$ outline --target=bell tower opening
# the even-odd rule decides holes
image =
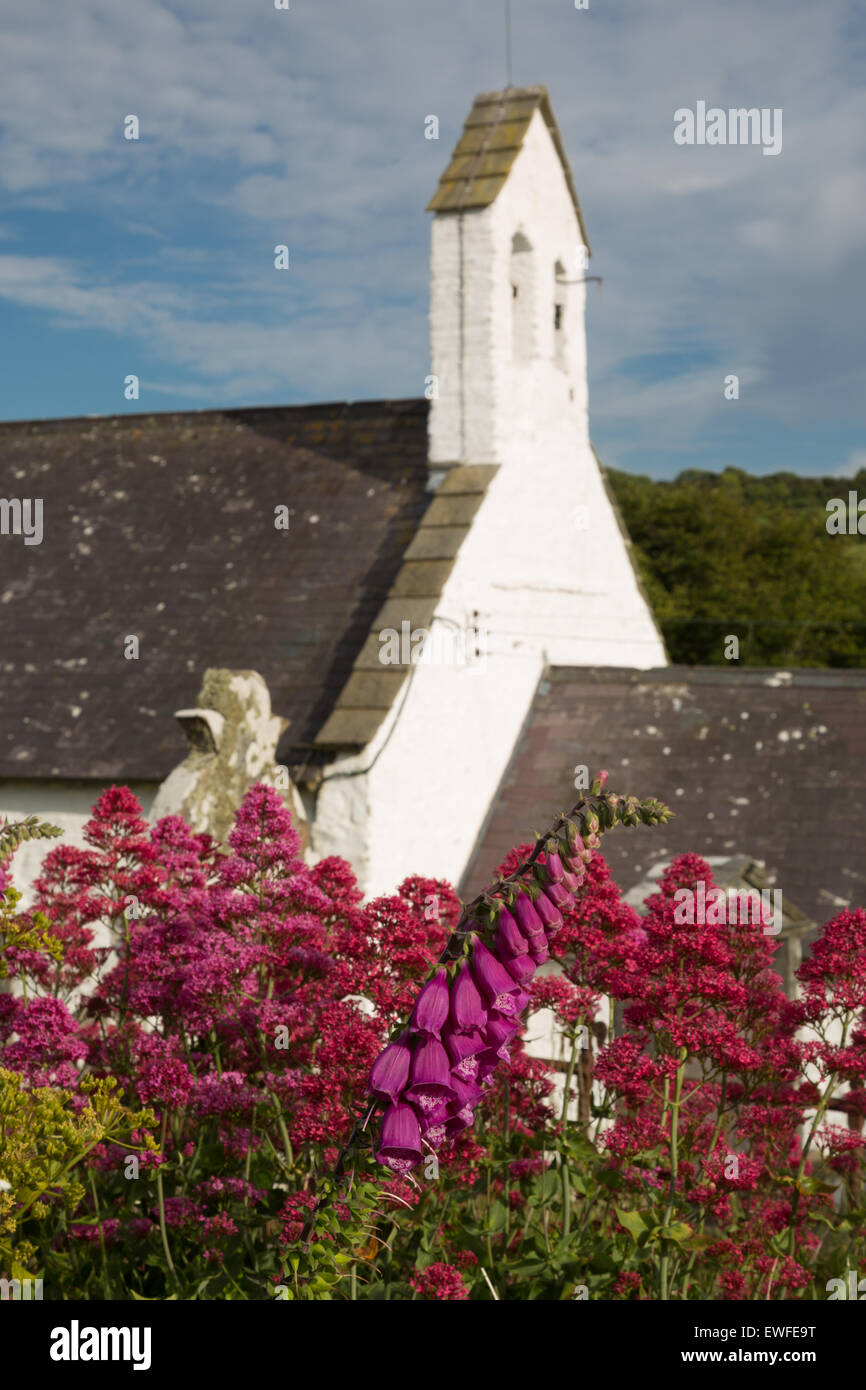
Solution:
[[[510,266],[512,340],[512,360],[516,363],[529,363],[535,354],[534,293],[535,293],[533,251],[532,245],[523,232],[517,232],[512,239]]]

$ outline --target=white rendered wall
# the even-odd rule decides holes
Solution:
[[[558,157],[544,122],[536,112],[504,189],[489,208],[460,216],[436,215],[432,233],[431,298],[431,370],[439,379],[439,398],[430,405],[430,460],[435,462],[500,463],[500,468],[476,516],[437,606],[437,616],[463,624],[476,609],[487,635],[483,668],[419,664],[370,746],[358,757],[340,760],[329,770],[318,796],[311,841],[316,856],[339,852],[351,859],[366,894],[389,893],[410,872],[459,880],[515,747],[545,664],[648,668],[666,664],[663,646],[642,596],[588,440],[583,285],[569,286],[566,371],[554,363],[554,264],[559,259],[576,280],[580,231]],[[535,360],[526,366],[511,362],[511,240],[518,230],[530,240],[536,257]],[[574,762],[592,763],[592,749],[582,747],[575,731]],[[461,282],[465,305],[461,335]],[[461,341],[464,390],[460,392]]]
[[[13,885],[24,893],[24,907],[33,900],[29,889],[47,853],[61,844],[82,848],[86,845],[82,831],[103,788],[104,784],[54,781],[22,781],[0,782],[0,820],[18,821],[32,815],[61,828],[64,832],[61,838],[24,842],[16,852],[11,863]],[[143,818],[148,816],[159,783],[126,783],[142,805]],[[104,786],[111,785],[108,778]]]

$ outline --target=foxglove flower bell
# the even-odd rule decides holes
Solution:
[[[412,1054],[410,1049],[403,1041],[395,1041],[387,1046],[379,1055],[373,1064],[370,1076],[369,1089],[376,1098],[383,1101],[396,1102],[408,1081]]]
[[[423,1155],[418,1117],[411,1105],[405,1103],[391,1104],[384,1113],[377,1161],[401,1175],[409,1171],[420,1162]]]
[[[451,991],[451,1019],[455,1028],[460,1031],[467,1031],[483,1028],[487,1019],[487,1010],[467,962],[463,961],[460,966]]]
[[[515,1008],[514,998],[520,991],[519,986],[496,957],[477,937],[473,948],[472,971],[479,988],[491,1007],[506,1013],[513,1013]]]
[[[410,1026],[413,1031],[427,1033],[438,1039],[441,1034],[441,1029],[448,1017],[451,1003],[447,975],[445,968],[439,968],[420,992],[410,1019]]]
[[[451,1064],[445,1047],[434,1038],[429,1037],[417,1044],[412,1057],[410,1073],[411,1084],[405,1092],[405,1098],[427,1113],[433,1112],[439,1103],[452,1099]]]

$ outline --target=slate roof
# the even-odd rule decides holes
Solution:
[[[510,87],[498,92],[482,94],[476,97],[450,161],[440,178],[437,189],[427,206],[427,211],[452,212],[484,208],[492,203],[504,185],[520,149],[535,111],[539,111],[549,130],[561,164],[587,251],[591,254],[589,243],[570,167],[545,86],[523,88]]]
[[[373,738],[411,669],[409,665],[382,663],[380,634],[385,628],[400,634],[403,622],[409,622],[409,633],[421,628],[429,629],[440,596],[459,549],[497,469],[496,465],[457,465],[449,469],[421,521],[368,636],[356,657],[351,675],[336,702],[333,712],[319,733],[317,743],[322,746],[363,747]]]
[[[802,669],[786,672],[749,668],[673,666],[649,671],[608,668],[549,668],[541,681],[533,706],[461,885],[467,895],[479,891],[511,848],[545,829],[555,813],[575,802],[573,768],[585,763],[591,773],[607,767],[611,789],[643,797],[657,795],[677,813],[674,820],[656,829],[617,830],[604,838],[604,855],[624,892],[646,877],[652,866],[685,851],[722,856],[748,854],[763,859],[783,897],[820,924],[846,905],[866,906],[866,671]]]
[[[412,553],[415,580],[407,551],[432,500],[435,517],[445,500],[428,491],[426,399],[0,423],[0,494],[43,499],[45,533],[41,545],[26,546],[22,536],[0,536],[0,778],[162,779],[186,753],[185,739],[171,715],[194,702],[203,671],[210,666],[257,670],[270,686],[274,711],[292,720],[279,751],[281,760],[295,762],[297,748],[315,744],[370,637],[372,624],[397,585],[414,586],[429,607],[466,528],[422,528]],[[274,528],[276,506],[293,509],[288,532]],[[124,659],[125,636],[139,636],[139,660]]]

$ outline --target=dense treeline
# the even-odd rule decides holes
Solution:
[[[732,467],[717,475],[689,469],[666,483],[608,468],[607,475],[634,546],[635,557],[672,661],[685,664],[724,664],[726,636],[737,635],[742,665],[866,667],[866,535],[827,533],[828,503],[833,498],[847,499],[850,490],[866,501],[866,469],[847,479],[801,477],[787,472],[758,478]]]

